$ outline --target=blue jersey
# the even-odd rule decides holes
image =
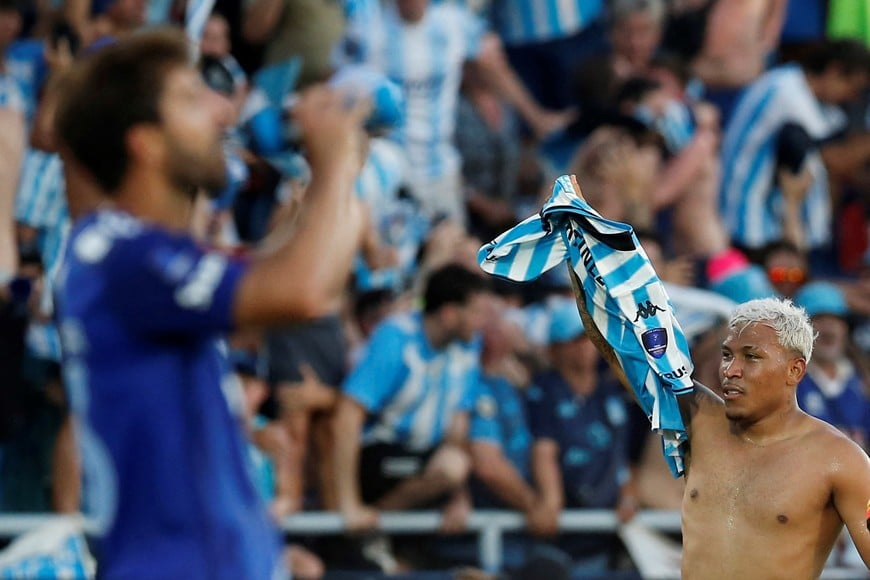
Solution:
[[[220,347],[222,334],[231,328],[231,303],[246,266],[220,254],[202,250],[188,236],[160,230],[118,211],[101,211],[83,218],[73,228],[58,283],[56,303],[64,351],[64,375],[82,454],[86,504],[101,530],[99,570],[106,577],[271,579],[278,563],[278,536],[251,481],[241,423],[239,388],[227,370],[225,354]]]
[[[800,408],[813,416],[823,420],[854,437],[858,433],[866,440],[870,426],[870,405],[863,382],[852,364],[845,361],[838,369],[838,376],[833,379],[826,376],[811,364],[797,388],[797,397]]]
[[[530,470],[530,450],[531,438],[526,415],[525,403],[522,393],[505,378],[483,374],[471,419],[469,437],[472,441],[488,442],[499,447],[505,456],[520,473],[528,478]]]
[[[440,350],[433,349],[424,332],[422,312],[411,312],[394,315],[376,328],[359,362],[351,372],[343,386],[344,394],[361,404],[373,417],[363,433],[364,444],[377,443],[395,443],[414,450],[424,451],[435,447],[441,443],[455,413],[470,410],[474,403],[479,376],[479,340],[470,345],[455,341]]]
[[[576,396],[559,372],[552,370],[535,377],[533,391],[529,397],[529,415],[533,438],[553,440],[558,446],[561,470],[567,508],[613,508],[617,503],[620,487],[628,477],[628,413],[621,386],[611,383],[599,384],[589,397]]]

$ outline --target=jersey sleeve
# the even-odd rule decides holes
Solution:
[[[388,322],[378,327],[372,335],[363,356],[348,376],[343,385],[343,392],[364,407],[371,414],[383,409],[399,388],[406,369],[403,354],[405,339],[404,333],[396,326]]]
[[[458,11],[464,38],[465,56],[466,60],[472,60],[478,56],[480,52],[483,38],[487,31],[487,26],[485,21],[480,17],[468,10],[457,7]]]
[[[135,331],[150,335],[190,335],[229,331],[232,327],[232,309],[235,292],[246,269],[246,264],[217,252],[201,248],[189,237],[156,230],[144,230],[132,235],[114,236],[109,232],[94,228],[83,232],[74,240],[72,249],[78,259],[85,262],[92,261],[110,245],[98,267],[104,271],[105,288],[102,294],[108,308],[115,310],[123,321]]]

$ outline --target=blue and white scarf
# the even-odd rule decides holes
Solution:
[[[684,471],[683,458],[687,436],[676,397],[693,391],[692,373],[693,367],[686,338],[675,317],[670,299],[630,226],[605,219],[576,194],[577,186],[572,177],[565,175],[556,180],[552,195],[540,213],[527,219],[480,249],[478,258],[481,268],[490,274],[516,281],[530,281],[567,259],[585,295],[585,305],[597,328],[610,345],[638,402],[650,420],[652,429],[662,435],[665,457],[674,476],[679,477]]]

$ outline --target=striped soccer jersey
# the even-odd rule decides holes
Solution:
[[[368,64],[401,86],[405,97],[405,124],[389,136],[405,147],[410,178],[428,180],[458,173],[461,162],[453,141],[463,63],[477,54],[484,29],[484,23],[462,7],[452,4],[431,4],[420,22],[411,24],[403,21],[394,6],[386,6],[381,10],[360,10],[349,15],[346,36],[337,59],[345,63]]]
[[[65,195],[65,182],[60,157],[56,154],[30,148],[25,155],[15,202],[15,220],[38,231],[38,247],[45,273],[40,308],[43,315],[50,316],[53,312],[52,300],[54,280],[60,267],[71,225]],[[26,341],[29,350],[38,357],[60,362],[61,356],[60,340],[54,323],[41,323],[33,321],[28,327]]]
[[[441,443],[453,416],[458,411],[470,411],[475,402],[479,377],[479,339],[470,344],[455,341],[441,350],[433,349],[423,331],[423,317],[421,312],[405,312],[387,319],[374,331],[362,357],[343,384],[343,392],[364,407],[374,418],[367,426],[363,434],[363,444],[394,443],[418,451],[428,450]]]
[[[693,368],[686,339],[676,319],[668,296],[630,226],[603,218],[576,194],[571,177],[562,175],[556,182],[552,195],[540,214],[529,218],[481,248],[478,257],[482,269],[494,275],[518,281],[532,280],[567,259],[585,294],[585,305],[596,326],[612,348],[640,405],[650,420],[653,429],[662,435],[665,455],[674,476],[682,475],[684,446],[687,436],[675,395],[687,394],[693,390],[692,372]]]
[[[511,45],[517,45],[555,40],[568,37],[581,31],[601,16],[604,9],[603,0],[494,0],[492,10],[496,28],[505,43]]]
[[[720,192],[720,208],[727,228],[734,242],[746,247],[758,248],[783,236],[783,196],[775,184],[777,136],[785,123],[798,123],[814,139],[823,139],[834,133],[838,127],[838,120],[832,118],[816,99],[808,86],[803,71],[797,65],[788,65],[770,71],[751,84],[741,97],[724,134],[721,155],[723,171]],[[828,190],[827,174],[819,153],[813,151],[806,159],[815,178],[800,209],[809,247],[820,247],[831,240],[831,209]]]

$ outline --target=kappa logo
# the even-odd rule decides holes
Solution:
[[[651,302],[651,300],[647,300],[646,303],[638,303],[636,316],[633,322],[638,322],[641,318],[645,320],[653,316],[658,312],[665,312],[665,309]]]

